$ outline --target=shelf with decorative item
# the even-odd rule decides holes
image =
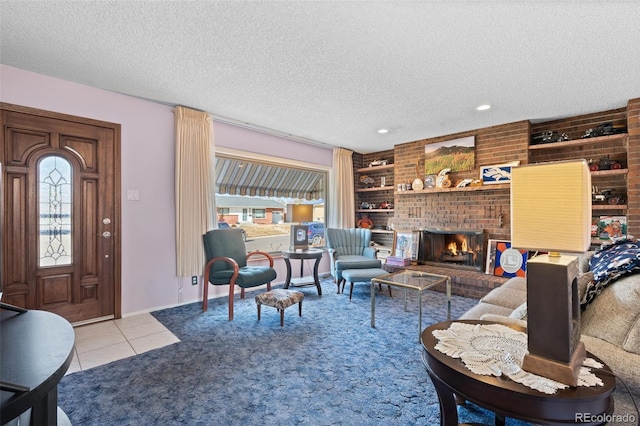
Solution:
[[[394,232],[395,231],[391,230],[372,228],[371,231],[372,233],[381,234],[393,234]]]
[[[535,150],[556,149],[568,147],[572,147],[603,143],[622,141],[627,137],[627,133],[620,133],[618,134],[601,136],[590,138],[584,138],[565,141],[531,145],[527,148],[530,150]]]
[[[597,177],[612,176],[623,175],[628,174],[628,169],[624,168],[619,168],[621,169],[601,170],[595,171],[591,171],[592,178],[593,177]]]
[[[394,209],[356,209],[356,212],[363,213],[367,213],[374,212],[372,213],[390,212],[394,212]]]
[[[365,167],[356,169],[356,172],[361,173],[372,173],[385,171],[394,169],[394,164],[386,164],[388,165],[377,166]]]
[[[478,191],[495,190],[499,190],[510,189],[510,184],[506,183],[504,184],[496,184],[475,186],[471,186],[456,188],[458,187],[442,188],[427,188],[420,190],[394,191],[394,195],[405,195],[426,194],[437,193],[460,192]]]

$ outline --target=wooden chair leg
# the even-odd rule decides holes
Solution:
[[[388,288],[390,297],[392,297],[392,291],[391,286],[387,286]]]
[[[241,299],[244,299],[245,297],[245,290],[243,286],[241,289]]]
[[[267,285],[267,291],[271,291],[271,282],[268,282]]]
[[[205,281],[203,284],[203,311],[207,311],[208,307],[208,289],[209,283]]]
[[[257,316],[259,322],[261,319],[261,304],[257,304]]]
[[[280,326],[282,327],[284,324],[284,309],[279,309],[280,317]]]
[[[302,301],[300,301],[299,304],[299,315],[301,318],[302,314]]]
[[[234,312],[233,308],[234,302],[234,284],[230,284],[229,287],[229,298],[228,296],[229,302],[229,308],[228,306],[229,312],[229,321],[232,321],[234,317]]]
[[[350,282],[350,290],[349,299],[351,302],[352,296],[354,283],[352,282]]]

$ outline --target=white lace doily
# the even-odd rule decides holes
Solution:
[[[500,376],[504,374],[512,380],[531,388],[547,394],[555,394],[557,390],[569,387],[563,383],[524,371],[521,367],[527,350],[527,335],[511,328],[500,324],[472,324],[453,322],[447,330],[434,330],[433,335],[438,340],[435,349],[453,358],[460,358],[467,368],[475,374]],[[602,380],[593,374],[589,368],[583,366],[580,370],[578,380],[578,386],[603,386]],[[603,365],[588,357],[583,364],[596,368],[602,368]]]

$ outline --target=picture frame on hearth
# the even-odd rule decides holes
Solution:
[[[511,183],[511,171],[512,167],[520,166],[520,161],[514,161],[507,163],[503,164],[482,166],[480,168],[480,173],[479,178],[483,181],[483,185]]]
[[[400,257],[414,261],[417,260],[418,242],[418,231],[404,230],[396,230],[394,234],[393,252],[393,256]]]
[[[506,277],[526,277],[526,266],[529,255],[528,250],[519,250],[511,247],[511,242],[506,240],[499,240],[489,239],[487,244],[486,273],[492,275]]]

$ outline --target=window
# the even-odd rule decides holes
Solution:
[[[216,179],[216,205],[218,212],[225,211],[224,216],[231,227],[242,227],[247,233],[247,249],[251,251],[259,250],[273,253],[289,248],[290,240],[291,218],[287,218],[287,206],[293,204],[309,204],[313,206],[313,219],[310,226],[309,244],[317,247],[324,246],[325,203],[328,178],[328,170],[309,164],[269,157],[265,158],[251,154],[230,153],[216,153],[215,171]]]
[[[42,159],[38,165],[38,177],[39,187],[38,191],[39,225],[39,266],[43,267],[48,266],[71,265],[72,261],[72,231],[71,227],[72,211],[72,166],[67,160],[59,156],[49,156]]]

